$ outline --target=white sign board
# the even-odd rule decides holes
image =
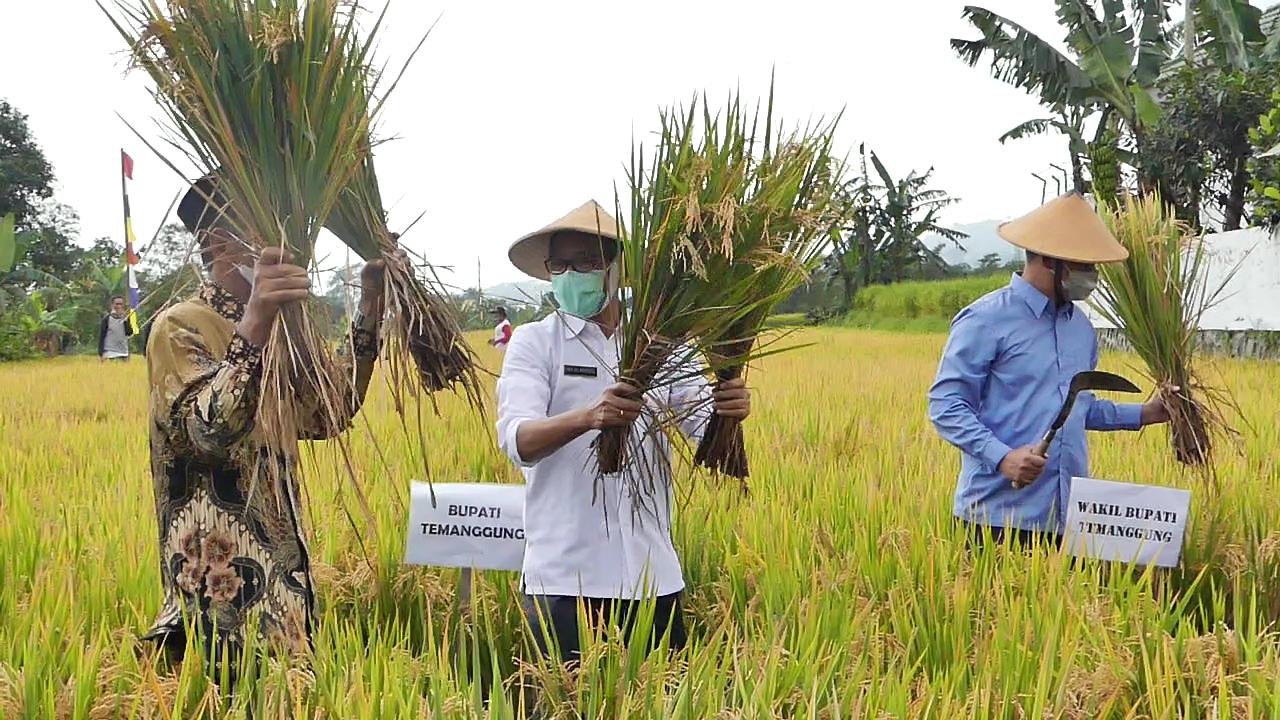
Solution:
[[[485,483],[428,484],[415,481],[411,483],[409,517],[405,563],[461,568],[517,571],[521,569],[525,544],[523,517],[525,485]],[[432,489],[437,503],[432,504]]]
[[[1190,490],[1074,477],[1072,482],[1064,539],[1068,550],[1077,557],[1088,556],[1103,560],[1172,567],[1177,565],[1182,547],[1191,498]]]

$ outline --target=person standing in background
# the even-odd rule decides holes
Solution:
[[[513,328],[508,319],[506,311],[504,307],[498,306],[493,312],[498,321],[494,331],[494,336],[489,342],[490,345],[500,350],[505,350],[512,336]]]
[[[129,337],[133,335],[133,331],[129,324],[124,298],[120,296],[114,296],[111,301],[110,311],[104,316],[100,324],[98,342],[98,354],[101,361],[112,360],[127,361],[130,355],[129,342]]]

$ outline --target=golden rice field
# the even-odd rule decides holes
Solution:
[[[747,499],[701,475],[681,475],[689,502],[679,511],[677,544],[686,563],[692,646],[679,656],[625,654],[606,638],[588,653],[579,676],[527,667],[562,718],[1280,718],[1280,645],[1272,624],[1280,610],[1280,479],[1274,459],[1280,440],[1275,394],[1280,370],[1261,362],[1228,362],[1220,370],[1248,416],[1242,455],[1223,458],[1223,494],[1213,501],[1197,488],[1182,569],[1157,576],[1072,565],[1062,555],[995,550],[970,557],[949,515],[958,454],[937,438],[926,418],[925,397],[944,338],[833,330],[801,332],[814,345],[766,360],[750,377],[757,396],[747,438],[755,492]],[[250,690],[229,699],[204,680],[195,662],[170,670],[138,654],[138,643],[160,601],[146,437],[147,386],[141,357],[126,367],[70,358],[0,368],[0,718],[150,718],[243,717],[249,703],[256,718],[511,717],[521,627],[513,573],[478,576],[470,615],[455,612],[454,571],[402,566],[408,481],[419,477],[416,438],[407,438],[378,385],[350,442],[377,518],[376,539],[366,528],[367,560],[351,524],[363,518],[341,481],[332,447],[318,447],[307,481],[322,620],[310,669],[270,665]],[[496,448],[491,427],[450,396],[423,425],[435,481],[515,481],[519,476]],[[1163,427],[1140,433],[1092,434],[1094,477],[1194,486],[1173,460]],[[1107,357],[1103,366],[1136,377],[1125,358]],[[498,359],[477,334],[473,340],[492,367]]]

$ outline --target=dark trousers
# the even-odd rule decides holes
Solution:
[[[625,642],[629,644],[639,622],[640,602],[570,596],[525,595],[521,606],[531,630],[536,651],[544,659],[553,658],[563,665],[575,666],[582,655],[579,636],[579,605],[581,605],[592,630],[613,624],[621,628]],[[688,640],[683,617],[682,592],[655,597],[648,651],[654,650],[668,632],[668,647],[674,651],[683,648]],[[533,684],[521,683],[523,714],[517,716],[535,720],[545,717],[545,710],[538,707],[538,694]]]
[[[543,658],[554,658],[563,663],[576,662],[580,656],[578,607],[581,602],[592,629],[611,624],[621,627],[625,642],[630,641],[639,619],[641,602],[567,596],[536,596],[526,595],[523,602],[524,613],[530,626],[537,651]],[[682,592],[657,597],[654,601],[652,628],[648,646],[650,651],[656,648],[664,635],[669,631],[669,647],[674,650],[683,648],[688,639],[683,618]],[[556,644],[550,646],[549,639]]]
[[[971,549],[986,546],[988,532],[990,536],[990,541],[993,546],[1002,545],[1008,535],[1011,545],[1019,549],[1030,549],[1037,546],[1041,548],[1060,548],[1063,540],[1062,534],[1031,531],[1019,529],[984,525],[957,518],[956,522],[966,531],[966,538]]]

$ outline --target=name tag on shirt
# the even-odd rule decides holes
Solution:
[[[588,377],[593,378],[597,377],[598,369],[592,366],[568,365],[567,363],[564,367],[564,375],[570,377]]]

